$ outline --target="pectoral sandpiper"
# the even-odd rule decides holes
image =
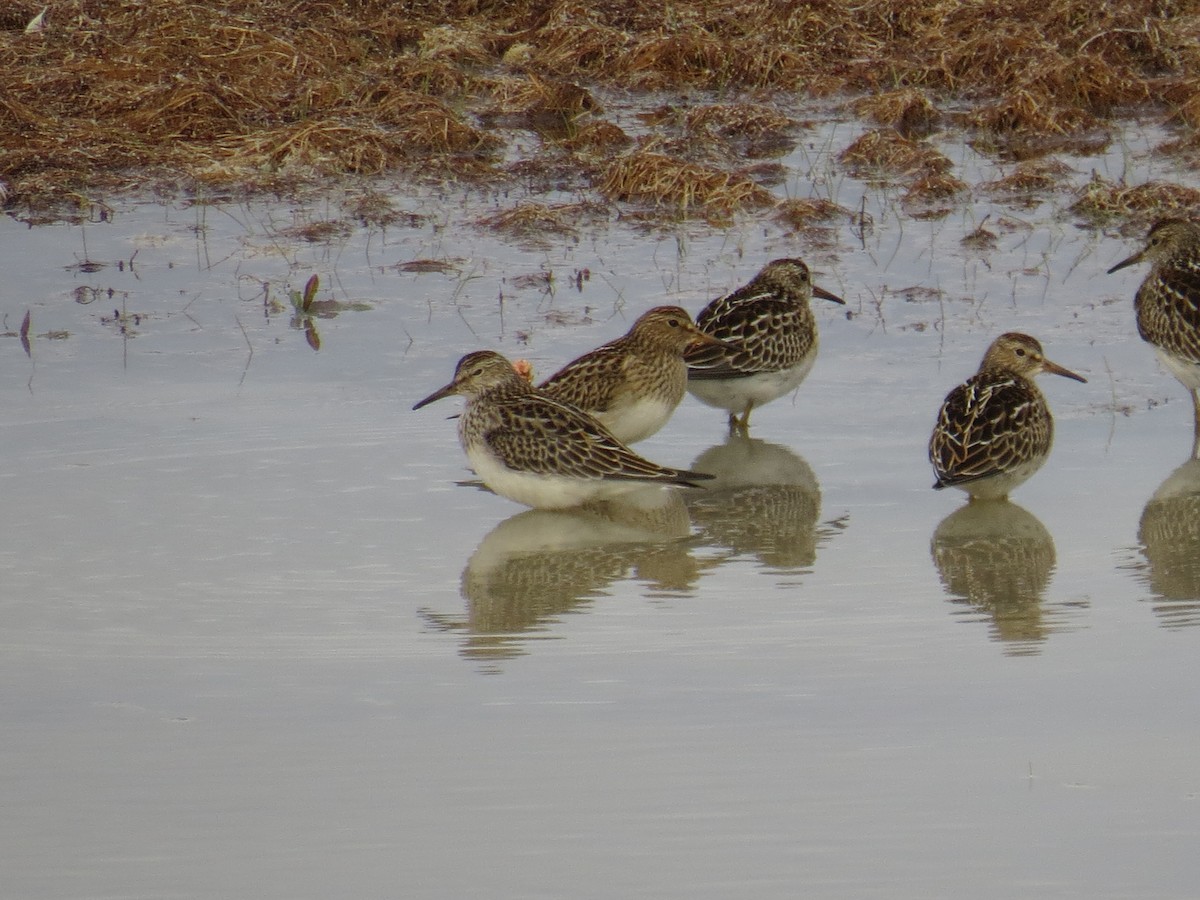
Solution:
[[[1010,332],[999,336],[988,349],[976,374],[950,392],[941,406],[929,445],[929,456],[937,478],[934,488],[956,487],[967,492],[972,500],[1006,498],[1009,492],[1032,476],[1046,461],[1053,441],[1053,421],[1044,397],[1032,380],[1038,373],[1049,372],[1085,383],[1086,379],[1046,359],[1039,341],[1025,334]]]
[[[705,404],[728,410],[731,431],[747,432],[752,409],[794,391],[808,375],[818,353],[818,328],[809,303],[814,295],[843,305],[843,299],[813,284],[809,268],[799,259],[777,259],[767,264],[750,282],[733,292],[713,301],[695,319],[700,330],[723,341],[726,346],[697,347],[684,354],[688,367],[687,390]]]
[[[468,353],[459,361],[452,382],[415,404],[414,410],[453,394],[463,395],[467,402],[458,422],[459,440],[476,474],[494,493],[535,508],[568,508],[594,499],[603,499],[648,483],[694,486],[709,475],[664,467],[648,461],[630,450],[592,417],[539,391],[517,372],[509,360],[492,350]]]
[[[572,361],[540,385],[542,391],[595,417],[621,442],[628,444],[648,438],[663,427],[684,397],[688,376],[682,353],[690,347],[726,347],[721,341],[700,331],[685,310],[676,306],[660,306],[650,310],[637,319],[627,334]]]
[[[1138,331],[1142,339],[1153,346],[1165,368],[1190,391],[1193,400],[1194,426],[1193,457],[1200,458],[1200,224],[1170,217],[1158,221],[1150,228],[1144,248],[1110,268],[1109,274],[1143,261],[1151,262],[1151,270],[1136,292],[1134,303]]]

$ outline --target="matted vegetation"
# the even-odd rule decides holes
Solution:
[[[923,92],[910,88],[903,88],[858,98],[851,106],[852,112],[878,125],[890,127],[906,138],[918,138],[932,132],[942,118],[935,105]]]
[[[1071,210],[1087,219],[1101,225],[1114,221],[1123,221],[1127,230],[1135,227],[1139,232],[1155,219],[1168,214],[1179,216],[1200,218],[1200,190],[1166,182],[1154,181],[1132,186],[1119,182],[1112,182],[1095,175],[1081,191]]]
[[[793,199],[785,200],[778,204],[774,218],[776,222],[790,232],[804,234],[810,243],[824,243],[822,237],[827,230],[824,226],[831,222],[839,220],[847,222],[853,221],[855,213],[829,200],[828,199]]]
[[[983,192],[1012,204],[1032,207],[1054,192],[1062,190],[1073,170],[1063,162],[1053,159],[1043,159],[1020,163],[1005,177],[979,185]]]
[[[972,133],[976,147],[1021,159],[1106,140],[1106,123],[1138,104],[1154,108],[1180,131],[1172,147],[1191,158],[1200,146],[1200,14],[1189,4],[1160,0],[1014,0],[864,0],[860,3],[625,0],[407,0],[211,0],[60,0],[29,30],[43,3],[15,0],[0,10],[0,185],[9,203],[39,216],[86,203],[103,192],[158,183],[173,191],[285,191],[331,177],[395,173],[416,178],[512,178],[511,146],[534,135],[533,159],[574,168],[609,197],[712,218],[762,201],[762,187],[736,174],[748,160],[785,152],[800,125],[777,104],[799,98],[865,97],[853,110],[886,132],[875,151],[905,149],[949,118]],[[678,95],[669,124],[693,154],[650,173],[654,145],[629,151],[630,134],[606,109],[606,95],[659,109],[646,90]],[[957,188],[929,158],[897,163],[882,156],[862,164],[900,165],[911,188],[923,183],[942,195]]]
[[[632,201],[673,208],[681,212],[698,209],[714,219],[721,219],[740,209],[771,205],[773,201],[771,194],[748,177],[689,162],[654,151],[639,150],[616,158],[605,170],[598,186],[601,193],[615,200]]]
[[[582,226],[603,218],[605,208],[598,204],[581,203],[550,205],[523,200],[512,207],[482,217],[476,224],[502,233],[516,239],[537,239],[545,235],[574,236]]]
[[[894,178],[913,179],[946,174],[952,167],[952,163],[944,154],[918,141],[910,140],[898,132],[888,129],[877,129],[866,132],[840,153],[839,160],[849,171],[861,177],[889,179]]]

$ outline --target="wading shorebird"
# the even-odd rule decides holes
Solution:
[[[1142,339],[1152,345],[1165,368],[1192,394],[1194,420],[1193,458],[1200,458],[1200,223],[1173,218],[1158,220],[1150,229],[1143,249],[1111,267],[1109,274],[1144,261],[1151,262],[1151,269],[1137,290],[1134,301],[1137,329]]]
[[[519,374],[507,358],[493,351],[470,352],[459,361],[452,381],[414,405],[414,410],[456,393],[467,399],[458,423],[459,440],[475,472],[487,487],[499,495],[531,507],[552,509],[573,507],[592,500],[609,498],[648,483],[699,487],[697,483],[713,476],[661,466],[642,458],[619,441],[593,417],[540,391]]]
[[[751,410],[794,391],[807,376],[818,354],[818,328],[809,301],[814,296],[844,305],[843,299],[813,284],[809,267],[799,259],[777,259],[767,264],[748,284],[709,303],[695,319],[699,329],[725,344],[693,348],[684,355],[688,366],[687,391],[705,404],[729,411],[730,431],[747,433]]]
[[[723,342],[700,331],[685,309],[675,306],[660,306],[650,310],[637,319],[627,334],[570,362],[540,385],[542,391],[593,416],[624,444],[645,440],[664,426],[685,395],[688,373],[683,354],[690,348],[713,347],[730,349]]]
[[[1039,341],[1025,334],[1011,332],[1000,335],[988,349],[976,374],[950,392],[941,406],[929,445],[929,457],[937,477],[933,488],[956,487],[968,493],[971,499],[1001,499],[1043,467],[1053,442],[1053,420],[1042,393],[1031,379],[1044,371],[1086,383],[1086,379],[1046,359]]]

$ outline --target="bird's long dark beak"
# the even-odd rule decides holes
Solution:
[[[814,284],[813,287],[813,296],[840,304],[845,306],[845,301],[840,297]]]
[[[1140,251],[1119,262],[1107,270],[1107,274],[1112,274],[1117,271],[1140,262],[1145,251]]]
[[[442,399],[455,393],[456,384],[451,382],[418,402],[411,409],[416,410],[436,401]]]
[[[1042,370],[1045,372],[1058,375],[1072,379],[1084,383],[1088,382],[1085,378],[1047,359],[1043,359]]]

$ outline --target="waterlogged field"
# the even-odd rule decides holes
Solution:
[[[1135,121],[1103,152],[1058,155],[1054,184],[1016,197],[992,187],[1018,168],[977,154],[953,133],[936,142],[967,191],[917,214],[896,182],[851,173],[834,158],[864,127],[814,111],[767,188],[775,199],[826,201],[839,211],[814,227],[748,213],[717,222],[589,214],[571,191],[536,198],[559,217],[541,228],[504,216],[528,200],[519,192],[372,184],[399,214],[384,224],[362,225],[353,189],[304,203],[118,201],[104,220],[34,227],[2,222],[0,401],[4,407],[0,707],[0,858],[11,897],[889,897],[1189,897],[1195,895],[1200,786],[1196,765],[1200,624],[1200,487],[1188,397],[1136,336],[1130,299],[1145,269],[1104,275],[1141,237],[1098,228],[1070,209],[1094,174],[1110,183],[1196,182],[1150,152],[1164,135]],[[485,347],[530,360],[539,375],[619,334],[648,306],[677,302],[693,312],[779,256],[802,256],[848,307],[816,302],[822,356],[797,394],[756,411],[750,439],[729,438],[722,414],[687,398],[667,428],[637,448],[653,460],[717,474],[709,490],[646,494],[590,512],[530,512],[473,486],[455,437],[456,400],[411,412],[411,404],[446,382],[462,353]],[[1026,330],[1088,383],[1042,378],[1058,427],[1051,461],[1005,505],[969,508],[956,491],[934,492],[924,449],[938,404],[1004,330]]]

